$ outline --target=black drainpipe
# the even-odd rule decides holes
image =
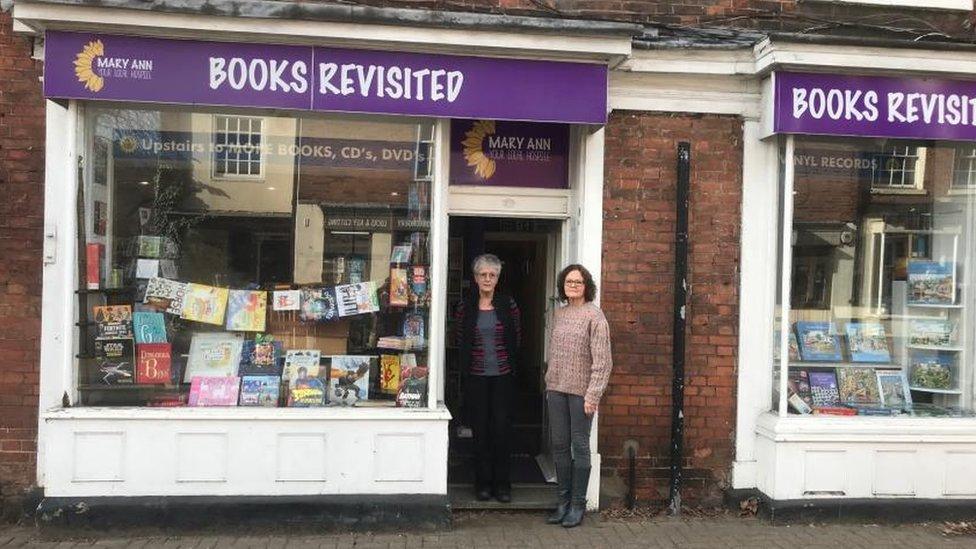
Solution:
[[[676,219],[675,230],[675,259],[674,282],[673,325],[672,344],[673,352],[672,405],[669,499],[668,515],[679,516],[681,511],[681,497],[684,419],[683,412],[684,386],[686,311],[688,256],[688,226],[691,148],[689,142],[679,142],[677,149]]]

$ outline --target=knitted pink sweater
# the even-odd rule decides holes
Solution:
[[[547,390],[583,396],[587,403],[598,404],[606,387],[612,367],[612,361],[608,323],[602,311],[591,302],[582,305],[561,307],[556,310],[548,338],[548,368],[545,378]]]

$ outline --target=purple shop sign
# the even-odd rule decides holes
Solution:
[[[781,133],[874,137],[961,140],[976,141],[976,82],[930,78],[853,76],[803,73],[775,72],[775,99],[774,132]]]
[[[50,31],[46,32],[44,92],[46,97],[200,105],[278,108],[333,112],[346,112],[600,124],[607,122],[607,66],[594,64],[341,49],[320,47],[193,41]]]
[[[492,186],[547,188],[568,189],[569,126],[563,124],[512,122],[485,120],[451,120],[451,163],[450,184]]]

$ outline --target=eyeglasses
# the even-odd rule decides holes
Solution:
[[[475,275],[479,278],[486,279],[494,279],[498,278],[499,274],[494,272],[488,271],[484,272],[480,272]]]
[[[582,286],[586,283],[582,280],[570,280],[568,279],[563,282],[567,286]]]

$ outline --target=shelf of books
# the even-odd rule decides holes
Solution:
[[[96,275],[78,295],[81,314],[77,325],[82,335],[78,351],[80,404],[88,406],[213,406],[272,407],[373,406],[426,407],[428,370],[427,325],[430,297],[426,248],[426,235],[410,235],[390,248],[387,280],[364,280],[364,270],[347,261],[341,277],[331,277],[337,284],[276,285],[266,288],[234,288],[179,279],[174,260],[176,247],[161,237],[138,236],[126,247],[133,270],[114,281],[129,280],[131,286],[106,288]],[[163,269],[164,260],[173,263]]]
[[[904,302],[893,306],[888,314],[873,314],[858,318],[821,318],[831,313],[823,311],[820,319],[796,320],[790,323],[788,338],[787,410],[792,414],[805,415],[962,417],[971,415],[965,404],[967,381],[973,374],[966,359],[965,322],[966,309],[956,279],[954,265],[927,260],[913,260],[908,262],[904,287],[895,293],[904,295]],[[804,316],[817,316],[806,311]],[[776,357],[780,356],[777,344]]]

